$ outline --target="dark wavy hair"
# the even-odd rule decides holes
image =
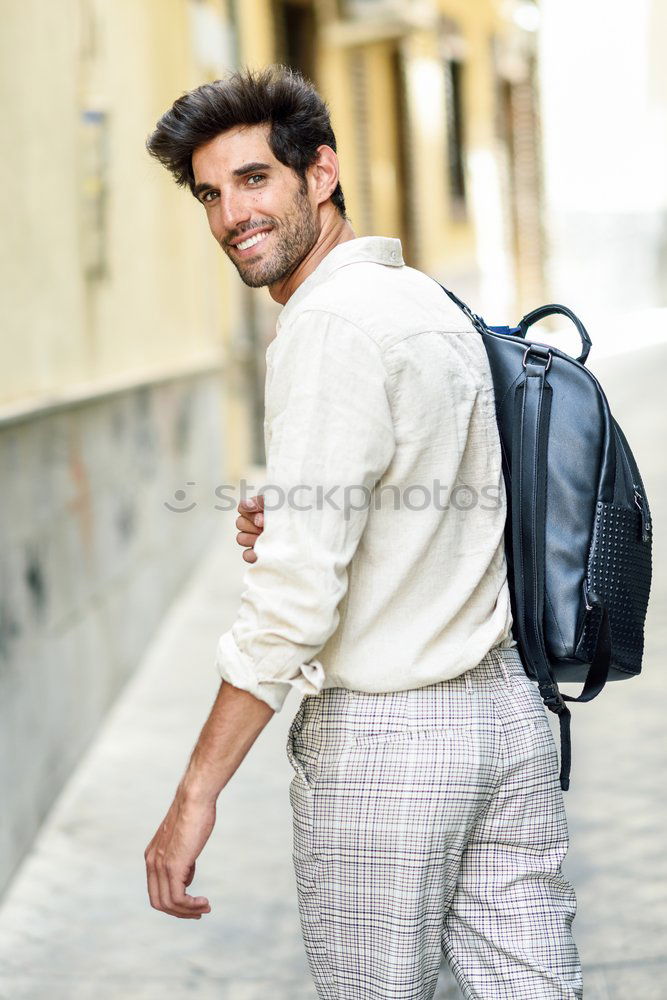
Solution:
[[[336,142],[327,105],[312,83],[296,70],[276,63],[257,72],[247,68],[232,73],[227,78],[204,84],[182,95],[160,119],[146,143],[148,151],[170,171],[179,186],[188,186],[193,194],[195,185],[192,164],[192,155],[196,148],[232,127],[270,124],[269,145],[277,160],[290,168],[304,181],[307,167],[315,163],[317,147],[324,143],[336,151]],[[339,182],[330,197],[342,217],[347,219],[342,188]]]

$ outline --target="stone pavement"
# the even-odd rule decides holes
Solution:
[[[291,862],[291,822],[287,789],[292,773],[284,753],[285,734],[298,703],[294,694],[262,734],[219,801],[217,826],[200,859],[191,892],[209,895],[213,911],[198,921],[181,921],[149,908],[142,853],[167,808],[219,684],[212,665],[217,636],[234,619],[244,564],[234,540],[234,514],[222,514],[217,543],[196,571],[61,797],[5,896],[0,911],[0,999],[11,1000],[158,1000],[190,996],[222,1000],[315,1000],[303,953]],[[667,996],[667,853],[665,849],[667,746],[664,717],[667,676],[661,668],[667,645],[667,629],[661,614],[665,602],[664,543],[661,530],[666,465],[660,449],[666,417],[662,397],[667,347],[643,349],[594,367],[638,458],[657,525],[654,553],[656,568],[643,677],[610,686],[596,702],[573,707],[573,785],[566,795],[572,845],[564,867],[579,893],[575,933],[584,964],[586,1000],[664,1000]],[[444,969],[437,1000],[459,997]]]

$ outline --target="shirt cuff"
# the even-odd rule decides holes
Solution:
[[[323,666],[317,659],[301,664],[297,676],[289,678],[267,678],[259,677],[250,658],[239,649],[230,629],[221,636],[218,643],[215,664],[216,669],[222,679],[227,681],[235,687],[247,691],[270,706],[276,712],[280,711],[291,688],[295,688],[305,695],[316,695],[321,691],[325,678]]]

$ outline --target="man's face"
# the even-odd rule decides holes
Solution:
[[[274,156],[267,141],[269,126],[260,125],[233,129],[221,134],[195,150],[192,157],[196,196],[205,207],[211,231],[247,285],[254,287],[266,286],[285,279],[314,246],[320,231],[316,202],[304,181]]]

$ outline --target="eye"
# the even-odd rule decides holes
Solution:
[[[202,203],[210,203],[214,198],[218,196],[218,192],[214,191],[215,190],[211,190],[204,193],[201,198]]]
[[[265,175],[260,173],[258,174],[250,175],[248,179],[249,184],[253,180],[257,179],[261,180],[265,179]],[[255,186],[254,184],[250,186]]]

